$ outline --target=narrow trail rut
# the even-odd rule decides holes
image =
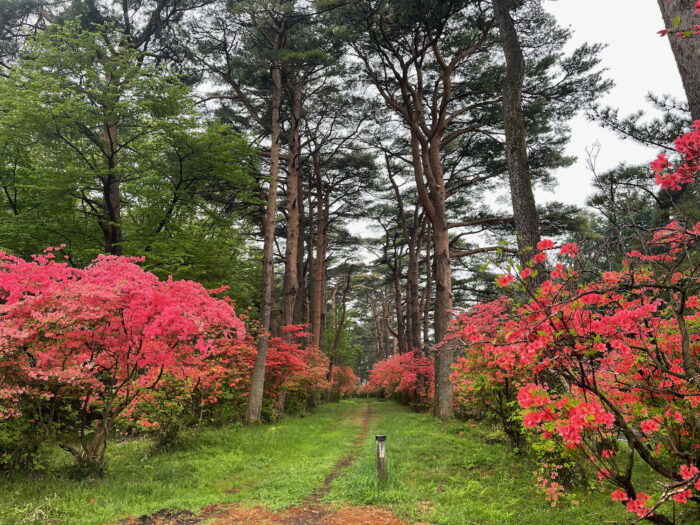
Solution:
[[[311,494],[302,504],[299,508],[302,514],[290,521],[282,522],[291,525],[308,525],[326,523],[323,519],[327,517],[328,510],[322,506],[321,501],[325,495],[329,493],[332,482],[347,468],[353,464],[357,456],[358,449],[366,439],[369,433],[371,417],[371,405],[367,405],[366,409],[362,417],[362,429],[356,440],[352,443],[352,447],[348,455],[338,462],[333,469],[325,479],[322,486]]]
[[[321,501],[330,491],[332,482],[355,462],[360,447],[368,437],[372,413],[369,403],[361,416],[361,429],[356,439],[352,442],[347,455],[338,461],[321,485],[301,504],[275,513],[260,506],[246,507],[240,504],[224,504],[205,507],[200,514],[196,515],[188,511],[174,512],[166,509],[149,516],[127,519],[121,525],[222,525],[245,524],[276,525],[406,525],[386,510],[372,507],[345,507],[333,510]],[[349,410],[343,414],[342,419],[353,417],[355,411]]]

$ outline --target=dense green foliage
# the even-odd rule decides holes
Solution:
[[[194,94],[166,67],[143,63],[144,54],[133,49],[112,26],[94,26],[87,32],[76,22],[49,28],[27,44],[23,57],[12,69],[8,77],[0,79],[0,182],[0,247],[23,257],[65,242],[71,263],[81,267],[106,250],[104,234],[116,220],[108,209],[110,188],[117,187],[120,211],[117,217],[122,233],[121,251],[127,255],[147,255],[146,266],[160,276],[191,279],[212,287],[237,283],[233,295],[244,307],[253,303],[257,264],[251,260],[251,206],[257,202],[257,185],[254,178],[256,158],[247,138],[224,125],[206,122],[196,112]]]

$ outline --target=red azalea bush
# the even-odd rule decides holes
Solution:
[[[169,448],[176,442],[181,430],[192,423],[196,413],[204,414],[207,401],[202,395],[196,395],[200,392],[198,383],[186,377],[173,375],[169,373],[162,377],[157,387],[144,392],[127,407],[117,422],[118,429],[126,435],[135,431],[153,434],[157,437],[157,449],[161,450]]]
[[[533,297],[522,306],[507,308],[507,299],[481,306],[460,317],[457,336],[465,345],[465,356],[458,361],[454,376],[460,402],[497,403],[510,381],[517,387],[517,408],[522,425],[545,440],[556,442],[579,454],[593,465],[601,481],[616,487],[611,496],[640,518],[661,524],[671,524],[664,502],[671,500],[682,504],[700,493],[700,270],[698,259],[700,224],[692,225],[675,221],[649,234],[643,249],[629,252],[619,271],[600,272],[586,267],[574,242],[561,246],[560,255],[571,257],[573,265],[558,264]],[[659,186],[676,190],[696,178],[700,168],[700,121],[695,122],[693,131],[675,141],[680,161],[675,168],[664,155],[651,164]],[[641,460],[666,482],[654,497],[641,491],[633,464]],[[554,249],[553,241],[541,241],[536,257],[543,261],[543,251]],[[500,277],[500,285],[509,287],[516,277]],[[522,272],[519,281],[529,278],[533,272]],[[559,485],[547,488],[559,496]]]
[[[47,249],[44,254],[28,261],[0,253],[0,379],[2,387],[0,414],[3,418],[31,417],[46,437],[54,434],[60,410],[70,407],[75,413],[76,424],[60,437],[62,447],[84,463],[102,463],[111,430],[124,411],[147,393],[158,389],[163,379],[198,382],[207,376],[209,365],[223,349],[245,337],[245,327],[228,303],[211,297],[200,284],[183,281],[161,281],[138,266],[135,259],[101,256],[85,269],[76,269],[55,261],[53,249]]]
[[[84,466],[102,466],[108,440],[115,430],[155,433],[162,445],[173,441],[181,427],[197,422],[240,420],[244,411],[257,344],[227,300],[215,298],[196,282],[161,280],[139,267],[135,258],[100,256],[86,269],[75,269],[55,260],[55,251],[51,248],[29,262],[0,252],[0,465],[25,461],[40,442],[54,438]],[[284,337],[270,339],[265,390],[268,418],[283,410],[285,402],[295,411],[315,405],[325,390],[328,361],[321,351],[305,344],[309,336],[299,327],[286,327]]]
[[[418,409],[427,409],[432,402],[434,394],[434,368],[433,363],[429,358],[423,357],[415,351],[393,356],[375,363],[369,374],[369,381],[365,391],[376,395],[389,397]]]
[[[489,303],[478,304],[459,316],[451,328],[449,339],[457,343],[462,355],[457,358],[451,378],[454,385],[454,398],[457,409],[466,417],[495,416],[515,447],[521,446],[522,426],[517,417],[516,396],[522,380],[532,377],[533,364],[527,354],[523,355],[513,352],[504,352],[503,349],[511,339],[512,333],[505,329],[513,308],[510,300],[503,298]]]
[[[283,412],[292,413],[300,413],[318,404],[328,387],[327,372],[329,364],[328,358],[321,349],[308,345],[310,335],[302,325],[289,325],[281,328],[284,336],[271,338],[268,349],[265,387],[266,397],[275,400],[273,416],[277,416]]]
[[[347,366],[333,366],[332,372],[331,389],[331,399],[336,400],[351,396],[357,392],[358,386],[360,381],[351,368]]]
[[[369,397],[375,394],[375,387],[368,382],[363,384],[357,389],[357,394],[360,396]]]
[[[256,339],[248,334],[240,341],[236,341],[222,349],[216,360],[211,362],[203,374],[199,374],[196,379],[180,380],[165,379],[158,390],[150,392],[143,396],[129,408],[119,424],[123,430],[153,433],[158,437],[160,445],[169,445],[177,436],[179,430],[187,425],[209,423],[219,425],[241,420],[245,412],[256,351]],[[327,386],[325,375],[329,360],[319,349],[305,344],[309,336],[302,327],[290,326],[281,328],[285,336],[269,338],[263,411],[265,420],[274,420],[283,413],[294,414],[303,412],[316,406]],[[258,329],[251,323],[253,330]]]

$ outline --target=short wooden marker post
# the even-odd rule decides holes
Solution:
[[[379,481],[382,483],[386,482],[387,478],[386,448],[386,435],[376,435],[377,463],[377,470]]]

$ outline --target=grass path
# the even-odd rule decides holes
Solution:
[[[138,439],[111,446],[108,455],[108,472],[103,479],[75,481],[63,475],[69,458],[56,452],[45,472],[32,477],[0,478],[0,523],[74,525],[108,523],[204,524],[221,525],[242,523],[303,525],[314,524],[339,525],[351,523],[398,525],[405,523],[500,525],[573,525],[625,523],[626,513],[621,505],[611,503],[609,493],[592,490],[578,493],[581,505],[564,504],[553,508],[534,489],[533,464],[514,453],[494,428],[466,422],[438,423],[429,414],[416,414],[392,402],[369,400],[347,400],[322,406],[308,417],[283,419],[279,424],[204,430],[187,434],[181,450],[168,454],[152,454],[150,441]],[[389,477],[386,487],[379,488],[376,476],[374,434],[386,434]]]
[[[223,504],[208,506],[198,516],[188,511],[174,512],[167,509],[149,516],[124,520],[123,525],[238,525],[244,524],[269,525],[344,525],[351,524],[374,525],[405,525],[384,509],[366,507],[346,506],[334,509],[322,503],[323,498],[330,492],[332,482],[340,476],[356,459],[358,449],[368,438],[373,404],[365,403],[365,408],[361,411],[356,407],[350,407],[340,417],[340,422],[353,422],[359,432],[347,451],[345,456],[336,463],[320,485],[299,505],[276,511],[269,510],[259,505],[255,506],[236,504]]]
[[[320,525],[327,520],[328,514],[328,508],[321,504],[322,500],[330,492],[332,482],[342,474],[344,470],[351,466],[356,460],[359,447],[368,440],[372,410],[372,404],[367,404],[362,416],[361,431],[356,440],[352,442],[352,446],[345,457],[338,462],[324,480],[323,485],[315,490],[300,506],[301,512],[297,520],[300,525]]]

